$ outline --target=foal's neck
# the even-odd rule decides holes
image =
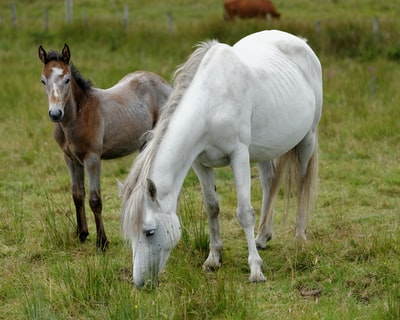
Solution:
[[[74,121],[83,108],[85,103],[85,99],[87,99],[88,93],[81,89],[76,80],[72,78],[71,81],[71,90],[67,101],[65,107],[65,120],[70,121]]]

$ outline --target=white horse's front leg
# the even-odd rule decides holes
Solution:
[[[250,273],[249,282],[261,282],[266,281],[266,279],[262,272],[262,268],[263,262],[261,258],[258,253],[255,242],[254,232],[255,216],[253,208],[249,207],[250,208],[237,207],[237,215],[239,222],[245,231],[246,237],[248,244],[249,254],[248,261],[250,268]]]
[[[214,169],[203,166],[202,164],[195,161],[192,166],[199,179],[201,185],[204,205],[206,209],[210,231],[210,251],[208,256],[203,265],[204,270],[209,271],[213,271],[220,267],[222,261],[221,257],[222,247],[222,242],[220,238],[219,213],[220,212],[218,200],[215,187]]]
[[[234,153],[231,159],[231,165],[234,175],[237,194],[238,207],[236,212],[238,220],[245,232],[248,245],[249,254],[248,261],[250,268],[250,276],[249,278],[250,282],[262,282],[266,280],[262,272],[262,268],[263,262],[257,250],[254,236],[255,216],[254,210],[251,205],[251,181],[249,155],[248,150],[246,146],[242,145]]]

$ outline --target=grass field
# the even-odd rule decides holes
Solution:
[[[170,1],[140,0],[129,2],[129,24],[126,31],[122,22],[124,1],[74,1],[74,23],[64,23],[64,2],[16,0],[17,28],[13,28],[9,2],[0,3],[0,240],[0,319],[400,319],[400,165],[399,133],[400,101],[400,25],[396,15],[400,10],[400,4],[364,0],[334,1],[273,1],[282,15],[281,21],[240,21],[225,23],[222,19],[222,1]],[[293,207],[287,219],[283,214],[283,200],[277,199],[275,237],[261,254],[265,264],[266,284],[248,284],[247,247],[244,234],[235,217],[235,192],[230,168],[217,169],[217,186],[221,199],[222,234],[224,243],[223,267],[215,273],[203,273],[201,266],[207,255],[208,226],[204,217],[199,185],[193,173],[189,173],[182,192],[179,212],[183,227],[182,239],[173,252],[161,277],[160,288],[152,291],[139,291],[131,286],[132,271],[131,249],[122,239],[120,232],[120,201],[115,179],[125,179],[135,155],[102,164],[102,188],[105,227],[111,244],[105,254],[96,252],[94,219],[87,206],[90,234],[87,243],[81,244],[75,237],[75,216],[70,191],[69,177],[61,153],[52,138],[52,124],[47,117],[47,99],[40,81],[41,64],[37,56],[37,45],[60,50],[66,41],[70,47],[74,64],[99,87],[109,87],[129,71],[140,69],[156,72],[169,80],[177,65],[185,61],[194,44],[207,38],[218,38],[221,42],[233,43],[245,35],[265,28],[283,29],[306,37],[321,59],[324,79],[324,108],[320,126],[320,179],[318,200],[306,243],[293,241]],[[253,205],[258,212],[262,204],[257,172],[254,167]],[[371,31],[374,15],[380,20],[380,33],[377,39]],[[169,29],[167,12],[174,16],[173,30]],[[47,7],[49,20],[47,32],[44,23],[44,12]],[[321,31],[316,30],[316,22],[321,20]]]

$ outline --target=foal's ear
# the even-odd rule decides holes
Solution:
[[[69,64],[71,54],[70,56],[70,50],[67,44],[65,44],[63,49],[62,52],[62,60],[63,60],[65,64]]]
[[[41,44],[38,49],[38,53],[39,59],[43,62],[41,63],[46,64],[47,60],[47,54],[43,47],[42,46]]]
[[[155,183],[150,179],[148,177],[147,181],[147,185],[148,193],[149,194],[152,201],[157,201],[157,191]]]

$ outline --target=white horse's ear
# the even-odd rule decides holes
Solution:
[[[148,193],[152,201],[156,202],[157,200],[157,191],[155,183],[150,179],[148,177],[147,181],[147,185]]]
[[[124,189],[124,184],[118,179],[116,179],[117,184],[118,186],[119,192],[119,196],[122,197]]]

